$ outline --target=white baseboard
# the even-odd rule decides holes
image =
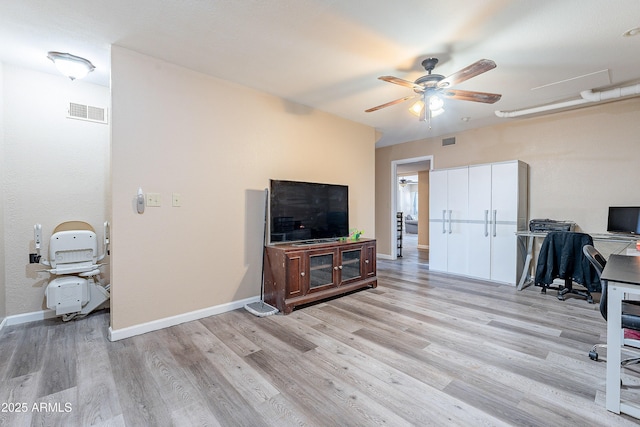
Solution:
[[[115,341],[176,325],[186,322],[203,318],[241,308],[250,303],[260,301],[260,297],[254,297],[202,309],[129,327],[116,330],[109,327],[108,336],[110,341]],[[4,327],[48,319],[56,317],[55,311],[47,309],[40,311],[9,316],[3,319],[0,323],[0,332]]]
[[[388,260],[393,260],[393,257],[390,255],[385,254],[377,253],[377,258]]]
[[[43,320],[56,317],[55,311],[48,309],[35,312],[25,313],[6,317],[0,325],[0,330],[5,326],[9,326]]]
[[[422,245],[418,244],[417,247],[419,249],[427,250],[429,249],[429,245]]]
[[[138,335],[173,326],[183,323],[223,313],[244,307],[245,305],[253,302],[260,301],[259,296],[245,299],[202,309],[141,324],[115,330],[109,327],[108,334],[109,341],[116,341]]]

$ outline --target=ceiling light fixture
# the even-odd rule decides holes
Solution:
[[[421,118],[421,114],[424,108],[424,103],[422,100],[418,100],[409,108],[409,112],[410,112],[417,117]]]
[[[52,51],[50,51],[47,56],[55,65],[58,70],[64,75],[68,77],[72,80],[84,78],[87,74],[95,69],[95,66],[87,59],[70,54]]]
[[[633,36],[638,35],[640,34],[640,27],[635,27],[624,32],[623,35],[625,37],[629,37]]]
[[[430,97],[429,102],[430,117],[436,117],[443,113],[444,113],[444,108],[443,110],[444,102],[439,96],[434,95]]]
[[[434,95],[429,98],[429,107],[431,111],[434,111],[441,110],[444,104],[444,101],[439,97]]]
[[[409,109],[410,112],[417,117],[422,121],[424,121],[430,118],[435,117],[445,112],[443,108],[444,102],[441,98],[435,95],[433,95],[428,98],[429,109],[425,112],[425,104],[424,100],[419,100],[414,103]]]

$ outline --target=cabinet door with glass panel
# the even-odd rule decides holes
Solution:
[[[338,281],[337,251],[333,249],[325,250],[309,251],[308,256],[308,292],[312,292],[336,285]]]
[[[339,250],[340,260],[338,267],[340,274],[340,279],[339,284],[347,283],[361,279],[363,270],[362,265],[363,256],[362,255],[362,247],[358,247],[354,248],[347,248]]]

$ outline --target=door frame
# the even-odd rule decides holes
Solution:
[[[390,205],[391,209],[389,217],[390,217],[391,255],[392,260],[397,260],[397,249],[396,245],[397,239],[397,208],[398,186],[397,170],[398,165],[418,162],[429,161],[429,171],[434,169],[434,155],[428,155],[426,156],[415,157],[391,161],[391,201]]]

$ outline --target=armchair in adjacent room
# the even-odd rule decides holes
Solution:
[[[542,287],[542,293],[546,293],[546,289],[558,289],[557,299],[564,300],[566,294],[575,294],[585,297],[589,303],[594,303],[590,292],[599,292],[601,287],[599,278],[594,268],[584,254],[582,248],[586,245],[593,245],[593,240],[591,236],[584,233],[564,231],[554,231],[547,234],[541,247],[537,264],[535,278],[535,284]],[[564,285],[554,288],[550,286],[556,278],[564,279]],[[583,291],[573,287],[574,282],[583,286],[587,290]]]
[[[416,219],[411,215],[406,215],[405,220],[405,227],[406,233],[413,234],[417,234],[418,232],[418,220]]]

